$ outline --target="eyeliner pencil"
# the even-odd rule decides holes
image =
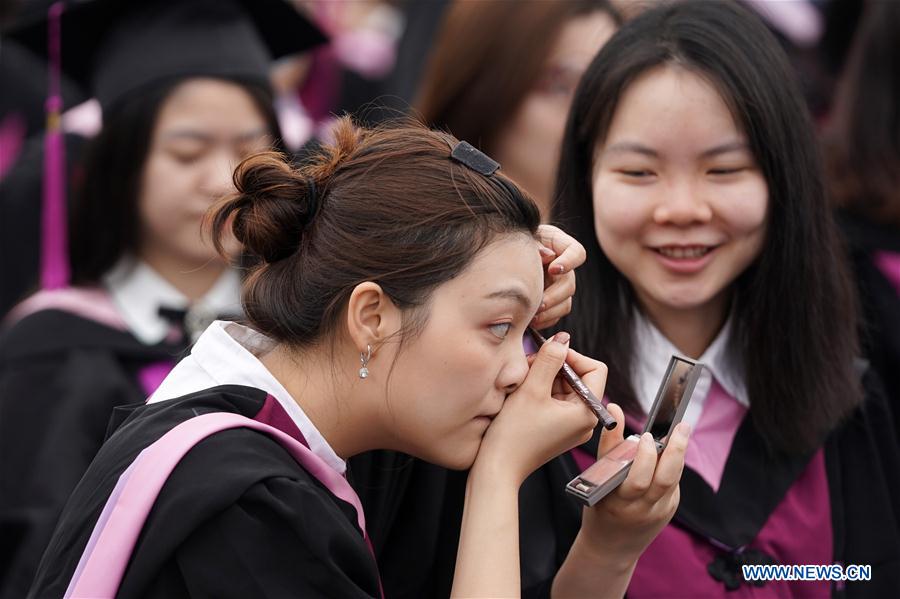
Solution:
[[[562,368],[562,373],[564,378],[570,385],[577,395],[583,399],[597,417],[599,421],[605,429],[610,430],[614,429],[618,425],[615,419],[568,364],[564,362]],[[539,346],[547,341],[537,330],[532,327],[528,327],[528,332]]]

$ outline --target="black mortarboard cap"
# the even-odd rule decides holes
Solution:
[[[285,0],[67,0],[62,17],[62,71],[92,92],[104,108],[111,106],[124,96],[152,83],[175,77],[209,76],[230,78],[267,83],[268,70],[272,59],[305,50],[326,41],[322,32]],[[44,57],[47,52],[47,0],[26,3],[25,14],[6,31],[8,35]]]

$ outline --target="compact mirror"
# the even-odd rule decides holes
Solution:
[[[658,453],[663,450],[673,429],[682,419],[703,368],[703,364],[682,356],[672,356],[649,413],[643,432],[650,432],[656,441]],[[617,487],[626,477],[637,451],[640,435],[631,435],[611,450],[599,460],[566,485],[566,491],[584,504],[591,506],[595,504]]]

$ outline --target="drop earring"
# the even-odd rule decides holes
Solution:
[[[371,345],[367,344],[365,354],[362,352],[360,352],[360,358],[361,366],[358,372],[360,379],[365,379],[369,376],[368,363],[371,357],[372,353],[372,349]]]

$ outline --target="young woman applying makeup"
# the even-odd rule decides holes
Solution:
[[[701,360],[707,367],[684,419],[694,428],[681,485],[681,501],[674,519],[641,556],[628,590],[628,597],[665,596],[675,592],[687,596],[884,596],[900,587],[900,459],[879,380],[857,357],[854,295],[828,204],[810,120],[791,71],[777,43],[758,19],[731,2],[685,2],[649,11],[624,26],[597,55],[576,92],[563,145],[558,186],[560,201],[556,215],[587,248],[587,262],[578,272],[578,293],[564,327],[573,333],[573,346],[610,364],[606,396],[622,406],[630,429],[642,423],[668,355],[676,352]],[[872,581],[746,581],[740,566],[747,564],[871,564]]]
[[[231,232],[259,262],[249,273],[242,293],[248,324],[214,322],[145,405],[121,413],[122,421],[73,493],[41,564],[30,596],[60,595],[67,587],[77,593],[92,566],[80,560],[101,551],[104,502],[128,495],[127,483],[141,464],[140,452],[182,425],[209,416],[243,415],[267,434],[240,428],[215,433],[192,448],[164,482],[134,547],[112,545],[112,555],[130,554],[116,596],[177,597],[380,596],[381,584],[358,499],[343,477],[349,456],[379,448],[406,452],[448,468],[470,469],[453,588],[457,596],[516,596],[519,592],[517,493],[523,479],[543,462],[589,438],[597,419],[580,399],[556,378],[565,358],[596,393],[602,393],[606,369],[601,363],[567,350],[568,334],[559,333],[529,360],[520,340],[543,300],[544,281],[537,206],[502,174],[481,169],[492,161],[477,153],[455,158],[460,145],[451,136],[408,124],[380,130],[360,130],[344,119],[337,127],[335,141],[297,171],[272,154],[262,154],[243,162],[234,175],[238,193],[215,208],[211,218],[214,240],[221,250]],[[617,520],[617,527],[641,540],[662,527],[671,513],[686,442],[682,435],[658,460],[653,450],[640,455],[635,468],[652,478],[658,502],[636,495],[633,507],[657,506],[656,510]],[[315,456],[312,468],[274,440],[273,428]],[[611,566],[604,569],[614,593],[624,589],[628,574]],[[148,492],[136,482],[137,498]]]

